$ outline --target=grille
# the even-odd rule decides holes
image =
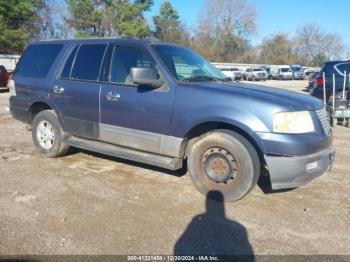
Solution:
[[[321,109],[316,111],[318,117],[322,125],[324,131],[326,135],[330,135],[331,131],[331,129],[329,117],[325,107],[324,107]]]

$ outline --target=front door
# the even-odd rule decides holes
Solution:
[[[144,151],[163,154],[170,142],[168,134],[174,97],[174,91],[165,80],[163,86],[157,89],[153,89],[149,87],[136,85],[130,81],[129,75],[131,67],[156,67],[156,64],[147,51],[141,47],[120,46],[116,45],[112,49],[110,53],[109,66],[107,72],[107,78],[102,86],[101,93],[101,114],[100,139],[111,143]],[[158,70],[161,78],[163,74]]]

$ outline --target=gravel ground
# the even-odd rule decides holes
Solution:
[[[172,172],[131,162],[79,150],[73,150],[65,157],[54,159],[48,159],[39,154],[32,144],[30,132],[26,131],[25,125],[12,119],[7,110],[9,93],[0,93],[0,255],[57,254],[122,254],[126,255],[135,254],[155,255],[160,254],[207,253],[214,250],[220,252],[240,254],[250,254],[333,255],[337,254],[350,255],[350,201],[349,197],[350,179],[349,175],[350,133],[349,129],[339,126],[335,129],[334,146],[337,152],[337,158],[333,170],[303,187],[283,192],[267,191],[266,186],[258,186],[244,199],[235,203],[218,204],[206,200],[192,185],[186,170]],[[272,85],[298,91],[307,85],[305,81],[267,81],[256,84]]]

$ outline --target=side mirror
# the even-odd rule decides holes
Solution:
[[[163,82],[159,79],[159,75],[156,69],[152,68],[144,68],[132,67],[130,71],[130,80],[135,84],[148,86],[154,88],[158,88],[162,86]]]

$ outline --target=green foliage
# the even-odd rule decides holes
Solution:
[[[256,14],[255,5],[250,3],[246,0],[206,0],[198,25],[191,35],[182,22],[178,13],[169,0],[163,0],[159,10],[159,14],[153,17],[154,29],[152,33],[143,14],[153,5],[153,0],[0,0],[0,53],[21,53],[25,45],[33,39],[48,39],[58,37],[67,37],[74,32],[77,38],[88,37],[97,37],[120,36],[136,38],[144,38],[152,35],[162,41],[189,46],[211,61],[274,64],[298,64],[320,66],[325,60],[341,58],[341,52],[345,49],[341,38],[336,34],[328,32],[316,24],[307,24],[302,26],[297,30],[295,38],[290,38],[286,33],[279,33],[267,39],[257,48],[252,48],[249,43],[249,37],[256,32]],[[65,14],[64,10],[68,11],[69,15]]]
[[[112,19],[113,25],[120,36],[138,38],[144,38],[150,36],[150,29],[146,20],[143,15],[143,12],[148,11],[154,1],[150,0],[139,0],[132,2],[125,0],[120,0],[118,1],[113,1],[112,6],[114,10]]]
[[[34,37],[38,32],[38,27],[37,22],[39,18],[37,14],[38,10],[41,5],[41,1],[37,0],[20,0],[22,1],[14,0],[2,0],[0,3],[0,53],[18,53],[22,52],[24,47],[29,40]]]
[[[295,58],[293,52],[293,44],[286,34],[282,33],[278,33],[271,38],[264,40],[261,47],[260,60],[261,63],[272,64],[291,64],[295,62]]]
[[[72,18],[66,20],[77,32],[76,37],[101,37],[115,35],[138,38],[143,38],[150,35],[150,30],[146,20],[143,15],[143,12],[147,11],[154,2],[151,0],[138,0],[131,2],[127,0],[66,0]]]
[[[69,25],[74,28],[77,32],[76,37],[88,36],[103,36],[103,31],[101,27],[102,23],[102,19],[104,11],[104,5],[103,1],[95,0],[66,0],[69,10],[71,14],[71,18],[66,20]]]
[[[162,41],[180,44],[185,45],[189,45],[189,35],[183,24],[181,22],[178,13],[171,4],[169,0],[165,0],[160,6],[159,15],[153,16],[153,20],[155,28],[154,33],[153,31],[154,36]]]

